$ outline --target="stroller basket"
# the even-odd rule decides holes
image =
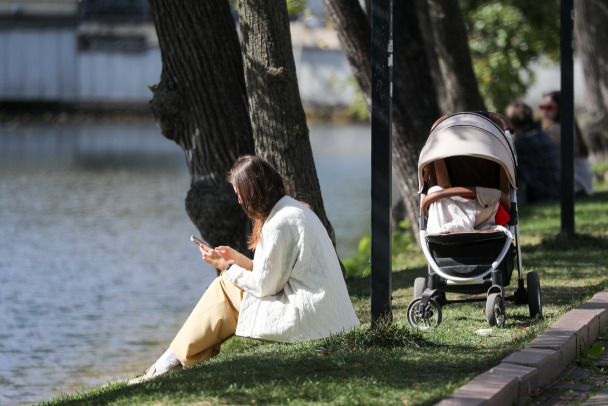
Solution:
[[[465,232],[445,234],[434,234],[426,236],[429,250],[442,272],[448,276],[459,278],[474,278],[481,275],[491,267],[503,248],[508,237],[501,231],[487,231],[485,232]],[[505,286],[509,284],[514,262],[507,260],[511,257],[507,255],[498,268],[502,271],[502,279]]]

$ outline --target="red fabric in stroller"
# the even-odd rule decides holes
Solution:
[[[453,302],[446,299],[445,292],[472,294],[487,293],[488,323],[500,326],[504,324],[504,300],[513,300],[520,304],[529,302],[530,298],[523,285],[516,197],[517,184],[516,171],[517,158],[513,144],[509,121],[504,117],[495,113],[471,113],[467,112],[444,116],[435,123],[420,154],[418,169],[420,201],[420,241],[429,266],[428,287],[424,278],[417,278],[414,287],[414,299],[408,309],[408,320],[415,328],[428,328],[441,322],[441,306]],[[464,196],[475,198],[487,189],[496,189],[494,194],[500,195],[500,203],[510,218],[502,231],[489,228],[482,231],[472,229],[464,231],[431,233],[427,232],[429,209],[433,204]],[[505,298],[505,288],[510,282],[516,255],[518,268],[518,290],[514,297]],[[541,314],[539,277],[534,273],[533,277],[538,287],[533,293],[532,301],[536,303],[529,311]],[[487,299],[472,298],[477,301]]]

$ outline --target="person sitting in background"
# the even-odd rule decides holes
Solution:
[[[576,196],[591,196],[593,193],[593,172],[590,163],[588,159],[589,151],[577,122],[575,118],[574,123],[574,187]],[[559,148],[561,144],[560,102],[561,96],[560,91],[554,91],[545,94],[543,97],[543,102],[539,107],[543,113],[543,117],[548,123],[544,130],[547,134],[556,144]]]
[[[522,201],[534,202],[547,198],[555,198],[560,196],[560,153],[558,147],[542,129],[539,122],[534,122],[532,108],[521,102],[514,102],[507,107],[506,115],[513,125],[515,131],[514,142],[517,156],[518,190]]]
[[[270,164],[257,156],[243,156],[237,160],[229,173],[229,181],[233,186],[239,202],[246,214],[253,220],[254,225],[248,246],[255,251],[253,260],[227,246],[212,248],[200,245],[203,260],[222,271],[207,289],[165,353],[140,377],[129,381],[129,385],[140,383],[176,368],[202,362],[218,354],[222,343],[234,335],[272,342],[292,342],[325,338],[360,325],[350,300],[336,252],[323,224],[308,206],[286,195],[283,178]]]

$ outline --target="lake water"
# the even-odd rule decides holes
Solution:
[[[136,375],[150,365],[164,350],[215,275],[189,240],[189,236],[197,232],[185,213],[183,202],[190,183],[181,149],[161,136],[150,120],[70,119],[48,116],[42,120],[5,120],[0,129],[0,405],[29,404],[77,390]],[[370,231],[370,127],[365,125],[311,126],[311,141],[327,214],[335,229],[339,254],[343,257],[355,252],[360,237]]]

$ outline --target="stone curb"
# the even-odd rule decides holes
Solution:
[[[608,330],[608,288],[596,294],[584,304],[568,312],[529,343],[525,349],[507,356],[500,364],[479,375],[459,389],[449,397],[439,402],[435,406],[510,406],[516,404],[521,405],[531,396],[532,392],[558,377],[568,365],[572,362],[597,340],[601,331]]]

